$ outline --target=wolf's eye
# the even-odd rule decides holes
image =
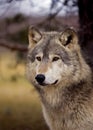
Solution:
[[[41,61],[41,57],[40,56],[36,56],[36,59],[39,61]]]
[[[57,56],[55,56],[56,57],[53,57],[52,61],[55,62],[53,61],[57,61],[61,58]]]

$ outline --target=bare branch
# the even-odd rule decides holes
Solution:
[[[51,7],[50,8],[50,12],[48,16],[48,20],[49,18],[50,20],[55,18],[62,9],[63,7],[63,2],[59,0],[52,0]],[[57,5],[60,3],[60,6]]]
[[[8,0],[5,2],[9,3],[13,1],[14,0]]]
[[[68,5],[68,0],[65,0],[64,3],[64,5]]]
[[[0,46],[5,47],[11,50],[16,51],[26,52],[27,50],[27,45],[20,45],[22,44],[14,43],[10,42],[3,39],[1,40],[0,38]]]

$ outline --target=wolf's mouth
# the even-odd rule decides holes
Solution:
[[[53,84],[53,85],[57,83],[58,81],[57,79]]]
[[[42,86],[54,85],[57,84],[58,80],[54,81],[56,82],[50,84],[44,83],[38,83]]]

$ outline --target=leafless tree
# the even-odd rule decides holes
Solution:
[[[73,8],[77,6],[78,8],[79,19],[80,27],[80,32],[79,30],[80,38],[82,46],[86,46],[87,43],[89,43],[89,41],[93,41],[93,1],[91,0],[64,0],[64,2],[63,2],[60,0],[51,0],[50,12],[48,16],[48,19],[54,19],[60,12],[63,8],[65,6],[70,6],[68,7]],[[0,1],[0,6],[1,6],[8,3],[9,4],[15,1],[20,1],[20,2],[23,0],[2,0],[4,1]],[[13,45],[16,47],[13,48],[13,46],[11,47],[9,43],[7,46],[7,43],[0,42],[0,46],[5,46],[9,48],[9,46],[12,50],[13,49],[16,48],[17,51],[17,49],[22,50],[22,49],[18,49],[21,47]],[[23,49],[23,51],[24,50],[26,49]]]

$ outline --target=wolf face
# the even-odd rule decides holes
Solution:
[[[40,32],[36,29],[32,27],[32,28],[29,29],[29,46],[28,59],[28,63],[27,67],[29,72],[28,76],[29,80],[33,83],[34,86],[38,86],[40,87],[53,85],[55,86],[59,84],[61,81],[61,85],[63,81],[64,83],[64,84],[69,80],[71,79],[73,83],[73,80],[77,80],[79,73],[80,73],[78,68],[79,68],[80,63],[77,63],[79,58],[79,54],[78,53],[80,50],[78,43],[78,39],[76,34],[75,31],[69,28],[65,30],[62,32]],[[78,71],[76,74],[75,72],[78,70]],[[73,78],[77,76],[77,78]]]

